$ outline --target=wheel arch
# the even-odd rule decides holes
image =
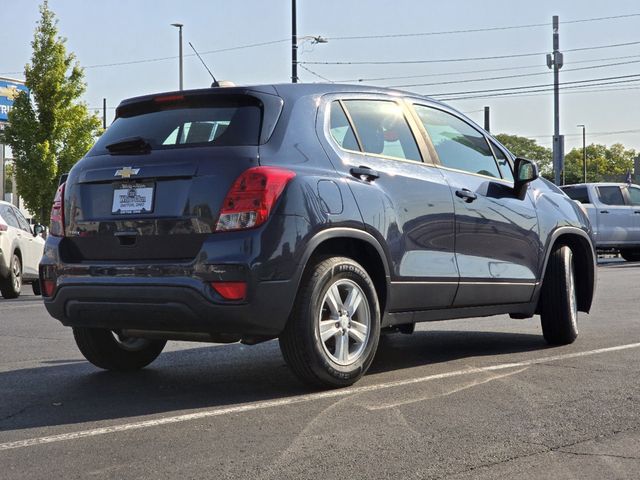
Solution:
[[[578,310],[589,313],[593,300],[597,279],[597,259],[591,238],[586,232],[578,228],[572,227],[560,227],[554,231],[549,240],[545,255],[544,267],[541,273],[541,286],[545,276],[551,252],[559,245],[566,245],[571,249],[574,257],[574,266],[576,273],[577,298],[578,302]]]
[[[303,257],[300,264],[302,268],[300,268],[296,284],[296,291],[298,290],[303,276],[315,258],[326,256],[346,256],[353,259],[362,265],[372,278],[380,304],[381,315],[384,313],[389,293],[390,273],[386,255],[381,245],[371,234],[361,230],[349,228],[331,228],[318,233],[309,241]]]

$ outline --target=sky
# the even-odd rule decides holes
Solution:
[[[395,62],[418,61],[423,63],[345,64],[301,63],[298,74],[301,82],[334,81],[391,86],[438,98],[460,98],[459,92],[510,88],[535,85],[537,90],[545,90],[554,82],[544,56],[552,50],[552,15],[560,15],[560,45],[565,64],[560,74],[560,82],[592,81],[605,84],[564,91],[560,99],[561,133],[565,135],[565,152],[582,145],[580,124],[586,124],[587,143],[621,144],[640,151],[640,3],[636,0],[543,0],[531,1],[482,0],[417,1],[298,0],[299,62]],[[184,88],[208,87],[212,80],[187,43],[192,42],[216,77],[240,84],[280,83],[291,81],[291,0],[173,0],[50,0],[49,5],[57,16],[59,32],[85,71],[87,89],[83,99],[91,108],[102,109],[102,98],[107,98],[109,123],[113,117],[114,108],[123,98],[178,89],[178,30],[171,23],[184,23]],[[500,91],[465,94],[486,97],[447,101],[482,126],[484,105],[491,108],[491,132],[524,135],[550,147],[553,130],[553,97],[551,91],[488,97]],[[0,0],[0,76],[20,79],[31,54],[31,43],[39,12],[40,0]],[[329,43],[313,44],[311,37],[321,35]],[[628,15],[624,18],[590,21],[597,18]],[[484,60],[459,60],[480,57]],[[518,75],[514,78],[488,79]],[[351,39],[343,37],[379,37]]]

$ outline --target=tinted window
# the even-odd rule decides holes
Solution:
[[[571,187],[563,188],[564,193],[572,199],[581,202],[579,203],[587,204],[591,203],[588,194],[587,187],[582,186],[580,187]]]
[[[478,131],[465,122],[448,113],[432,108],[416,105],[415,109],[429,135],[443,166],[472,173],[501,178],[496,162],[483,134]]]
[[[18,221],[16,217],[12,211],[11,207],[4,205],[0,205],[0,215],[7,225],[16,228],[20,228]]]
[[[217,104],[210,101],[208,105],[189,105],[183,108],[180,104],[162,108],[154,103],[117,118],[96,143],[88,155],[95,155],[108,153],[105,147],[110,144],[126,138],[141,137],[150,143],[152,149],[174,148],[186,145],[223,146],[258,145],[260,136],[261,108],[257,105],[247,104],[248,100],[232,102],[219,100]]]
[[[628,190],[630,198],[631,204],[634,205],[640,205],[640,188],[634,187],[629,187]]]
[[[350,115],[364,151],[372,154],[376,154],[408,160],[421,161],[421,157],[416,142],[404,116],[401,108],[397,103],[390,101],[364,100],[351,100],[343,102]]]
[[[343,110],[339,102],[336,101],[331,104],[330,119],[330,132],[335,141],[344,149],[359,151],[360,149],[353,131]]]
[[[491,143],[502,177],[506,180],[513,182],[514,180],[512,168],[510,161],[507,158],[506,154],[492,141]]]
[[[616,186],[602,186],[598,187],[598,191],[599,197],[601,202],[608,205],[625,205],[624,199],[621,191],[620,187]]]

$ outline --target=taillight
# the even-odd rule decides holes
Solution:
[[[274,205],[288,183],[296,174],[291,171],[274,167],[254,167],[245,171],[238,177],[225,197],[215,231],[223,231],[247,229],[259,226],[267,220]]]
[[[62,183],[58,188],[52,206],[50,218],[50,234],[54,236],[60,237],[64,236],[64,192],[66,183]]]
[[[0,222],[0,232],[6,231],[8,230],[8,226],[5,224]]]

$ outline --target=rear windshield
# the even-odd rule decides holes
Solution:
[[[234,99],[188,99],[184,101],[158,102],[150,101],[137,105],[126,106],[119,110],[118,117],[99,139],[88,155],[99,155],[109,153],[106,147],[122,140],[137,137],[147,142],[152,150],[178,148],[190,146],[242,146],[259,144],[262,115],[262,109],[258,100],[250,97],[242,97]]]

